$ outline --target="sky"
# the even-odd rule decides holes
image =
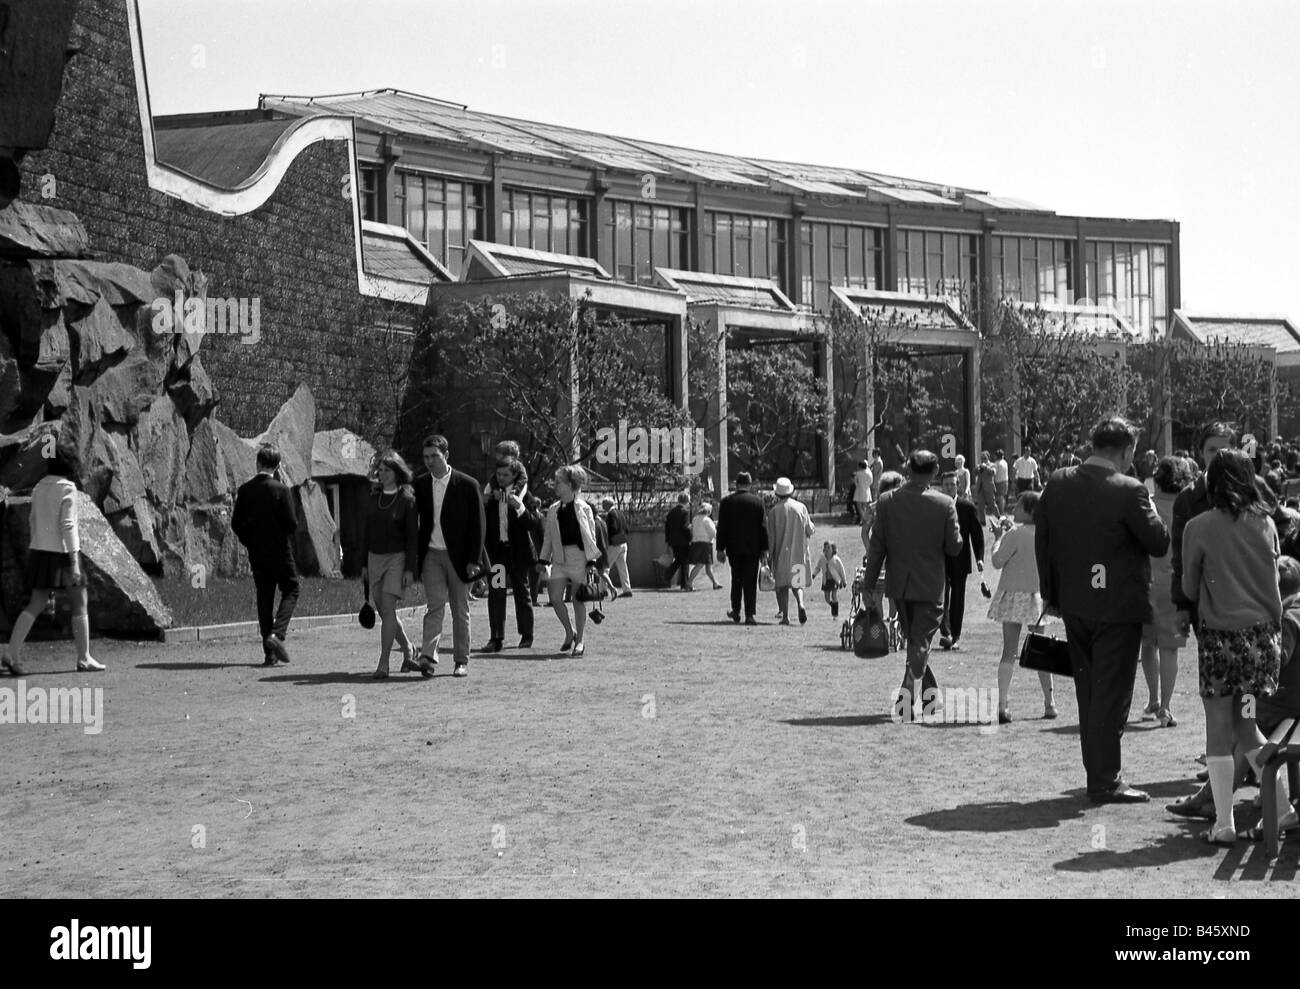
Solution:
[[[1300,164],[1300,4],[1293,0],[978,0],[653,0],[160,0],[139,0],[154,114],[252,108],[260,93],[312,95],[392,87],[467,104],[471,109],[729,153],[866,169],[1022,198],[1065,215],[1176,219],[1181,225],[1183,307],[1192,311],[1300,315],[1300,283],[1296,278],[1300,199],[1290,185]]]

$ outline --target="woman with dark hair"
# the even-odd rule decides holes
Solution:
[[[1263,768],[1257,759],[1266,741],[1256,725],[1254,704],[1244,704],[1245,699],[1275,693],[1280,666],[1281,600],[1277,582],[1278,536],[1270,515],[1272,506],[1260,496],[1251,462],[1244,452],[1230,448],[1219,451],[1207,467],[1207,489],[1212,509],[1189,520],[1184,531],[1182,589],[1197,609],[1200,693],[1205,707],[1207,769],[1215,813],[1214,826],[1202,836],[1211,844],[1230,844],[1238,838],[1233,816],[1233,736],[1262,780]],[[1284,828],[1295,823],[1296,813],[1288,807],[1280,823]]]
[[[1187,636],[1182,628],[1169,589],[1172,573],[1171,556],[1151,558],[1151,581],[1148,591],[1154,621],[1143,628],[1141,663],[1149,694],[1149,701],[1143,712],[1145,716],[1155,715],[1161,727],[1175,727],[1177,723],[1171,712],[1171,703],[1177,674],[1179,650],[1187,644]],[[1166,526],[1172,526],[1173,507],[1178,494],[1194,480],[1187,461],[1181,458],[1166,456],[1158,461],[1150,478],[1154,491],[1152,500],[1158,514]]]
[[[31,537],[25,582],[31,590],[29,603],[16,619],[7,648],[0,656],[0,665],[16,677],[26,673],[21,661],[21,652],[27,636],[54,591],[66,591],[71,605],[73,634],[76,652],[76,670],[83,672],[101,671],[106,668],[89,654],[88,592],[80,554],[76,464],[61,453],[46,461],[47,474],[34,487],[31,497],[30,520]]]
[[[373,678],[388,678],[391,649],[395,639],[403,654],[402,672],[420,672],[420,668],[412,659],[412,645],[396,613],[397,604],[414,581],[417,568],[418,521],[411,469],[398,453],[390,451],[380,458],[377,469],[378,480],[372,490],[363,526],[362,544],[367,561],[362,573],[363,579],[368,580],[381,618],[381,656]]]
[[[558,499],[546,511],[545,534],[537,568],[541,572],[550,563],[550,573],[547,583],[551,606],[565,629],[566,636],[560,651],[564,653],[571,649],[574,657],[585,654],[584,633],[586,621],[586,605],[576,592],[579,587],[595,579],[600,553],[597,543],[594,514],[589,504],[576,496],[586,484],[587,474],[580,465],[561,467],[555,472],[554,484]],[[566,588],[572,590],[573,623],[563,598]]]

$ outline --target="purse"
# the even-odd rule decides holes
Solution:
[[[376,616],[375,611],[370,602],[370,591],[368,578],[363,579],[363,592],[365,600],[358,613],[358,621],[361,626],[366,629],[373,629],[376,622]]]
[[[759,579],[759,589],[764,592],[770,592],[775,591],[776,587],[775,578],[769,565],[765,564],[760,568]]]
[[[1073,677],[1073,669],[1067,640],[1030,631],[1027,635],[1021,651],[1019,664],[1022,668],[1064,677]],[[1045,609],[1037,622],[1041,624],[1046,613]]]
[[[877,658],[887,655],[891,650],[891,638],[881,610],[873,602],[862,609],[853,621],[851,635],[854,654],[864,658]]]

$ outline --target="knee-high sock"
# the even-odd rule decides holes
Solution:
[[[89,644],[90,636],[89,620],[88,615],[73,615],[71,621],[72,630],[76,649],[77,662],[81,663],[90,658]]]
[[[1216,814],[1215,831],[1235,827],[1233,813],[1233,777],[1234,763],[1231,756],[1213,756],[1207,758],[1206,765]]]

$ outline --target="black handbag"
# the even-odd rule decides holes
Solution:
[[[368,577],[363,580],[363,592],[365,600],[358,613],[358,620],[360,625],[366,629],[373,629],[376,622],[376,616],[375,611],[370,602],[370,591]]]
[[[1073,669],[1067,640],[1035,632],[1029,631],[1022,647],[1019,664],[1022,668],[1064,677],[1073,677]],[[1045,609],[1037,622],[1040,626],[1046,613]]]
[[[891,650],[890,635],[882,613],[873,601],[861,610],[854,620],[851,629],[851,639],[855,655],[865,658],[876,658],[888,655]]]

